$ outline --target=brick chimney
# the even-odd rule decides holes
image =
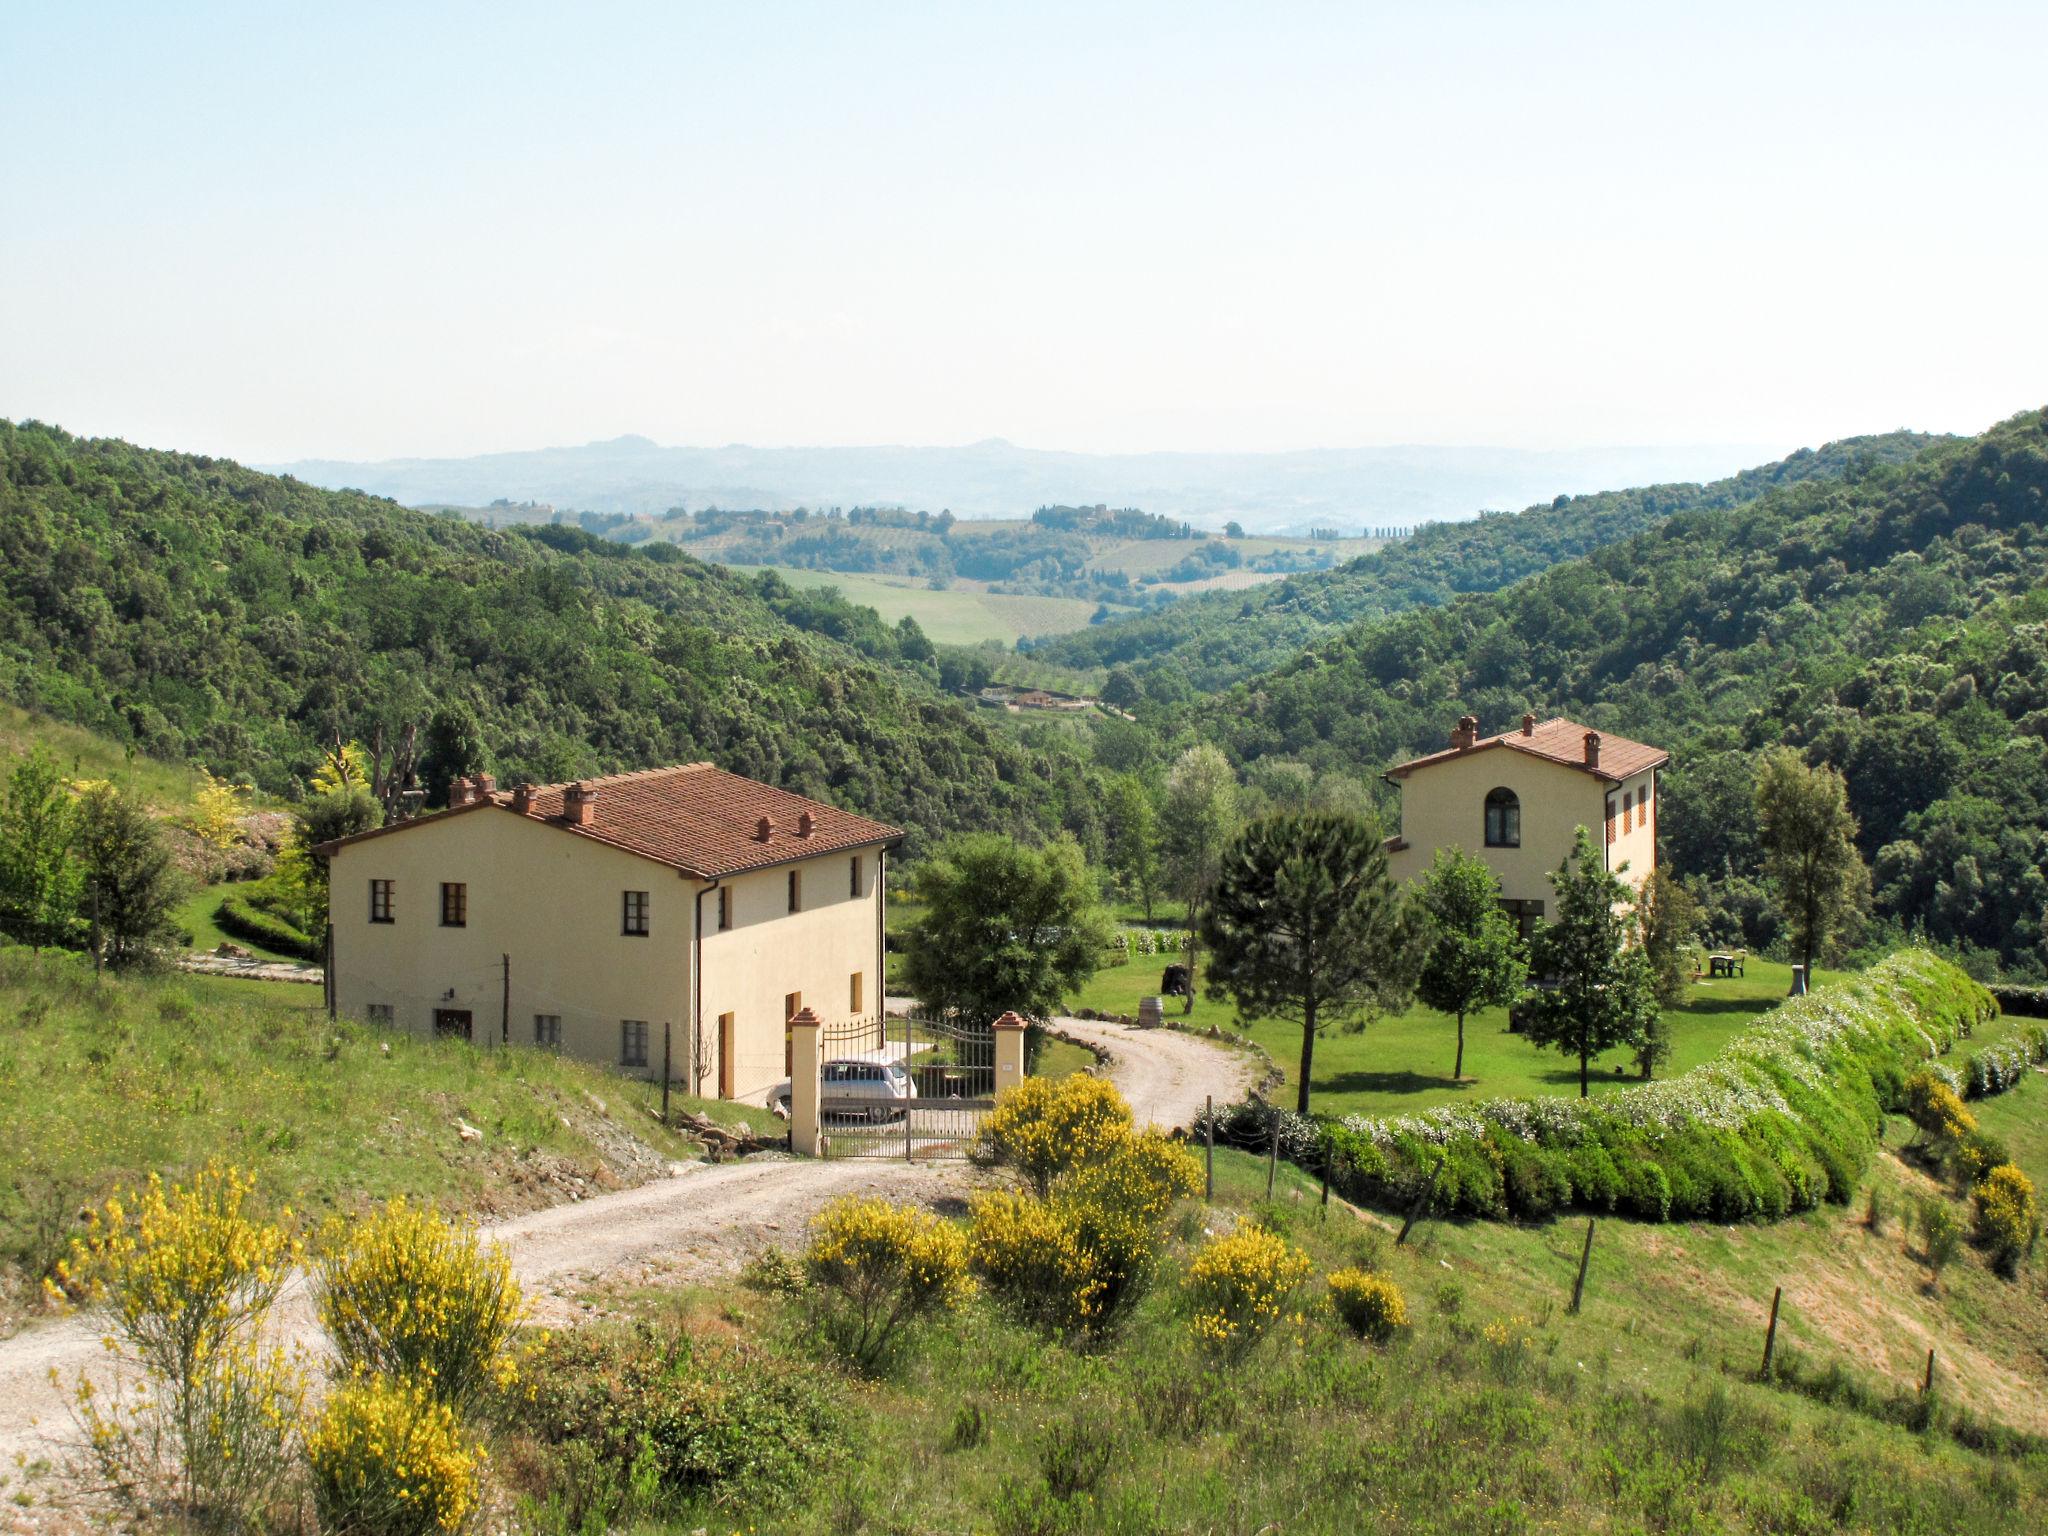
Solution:
[[[448,798],[448,804],[451,809],[464,806],[471,803],[473,786],[471,780],[466,776],[458,776],[451,781]]]
[[[530,815],[532,810],[535,787],[532,783],[521,783],[513,788],[511,808],[520,815]]]
[[[770,839],[774,829],[774,824],[771,818],[764,816],[757,821],[754,837],[756,841],[766,844]]]
[[[583,826],[594,825],[597,819],[597,791],[579,782],[568,785],[564,792],[564,818],[570,825]]]
[[[800,813],[797,823],[797,836],[801,839],[807,839],[812,836],[814,828],[814,821],[811,813],[806,810]]]
[[[1525,712],[1521,719],[1521,734],[1526,737],[1532,736],[1536,722],[1536,716],[1531,712]]]
[[[1465,750],[1471,748],[1477,740],[1478,717],[1468,714],[1460,717],[1451,737],[1451,747],[1456,750]]]
[[[1583,737],[1585,765],[1591,768],[1598,768],[1600,759],[1601,736],[1598,732],[1588,730]]]
[[[480,772],[473,777],[478,799],[490,797],[495,791],[495,780],[493,775]]]

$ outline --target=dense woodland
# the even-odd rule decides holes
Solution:
[[[1226,686],[1287,662],[1297,651],[1350,624],[1446,602],[1466,593],[1489,592],[1648,528],[1681,511],[1732,507],[1781,485],[1835,477],[1910,457],[1937,440],[1922,434],[1901,432],[1843,440],[1708,484],[1674,484],[1569,497],[1516,514],[1486,514],[1474,521],[1426,525],[1407,538],[1330,571],[1247,591],[1202,594],[1150,615],[1126,618],[1038,643],[1034,655],[1076,668],[1128,665],[1157,697],[1180,698]]]
[[[1881,928],[1903,926],[2026,975],[2043,971],[2048,843],[2048,412],[2012,418],[1981,438],[1934,445],[1900,466],[1850,465],[1846,475],[1787,485],[1735,508],[1678,512],[1627,538],[1502,590],[1355,626],[1265,675],[1180,709],[1149,711],[1163,724],[1218,743],[1241,765],[1282,758],[1332,772],[1441,747],[1447,722],[1468,709],[1491,731],[1505,728],[1526,709],[1569,716],[1673,750],[1661,822],[1669,861],[1760,943],[1773,935],[1759,888],[1750,783],[1756,753],[1782,743],[1845,773]]]
[[[887,627],[868,609],[701,564],[670,545],[635,549],[560,525],[497,531],[246,470],[230,462],[83,439],[39,424],[0,424],[0,693],[31,708],[96,729],[156,757],[193,760],[281,795],[298,794],[327,743],[414,721],[427,727],[433,783],[468,765],[541,780],[697,758],[893,820],[922,836],[964,826],[1096,834],[1084,752],[1056,735],[1042,741],[998,728],[938,690],[936,656],[914,624]]]

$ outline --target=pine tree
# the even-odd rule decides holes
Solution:
[[[1201,934],[1211,953],[1206,989],[1211,998],[1230,998],[1245,1017],[1278,1017],[1303,1029],[1296,1108],[1309,1112],[1315,1038],[1329,1028],[1361,1028],[1374,1011],[1399,1005],[1406,991],[1412,937],[1391,879],[1379,826],[1367,818],[1319,813],[1274,815],[1255,822],[1229,845],[1201,922]]]

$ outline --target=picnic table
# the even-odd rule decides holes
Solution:
[[[1709,978],[1731,978],[1744,975],[1745,955],[1722,953],[1709,955]]]

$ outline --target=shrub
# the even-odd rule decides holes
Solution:
[[[2023,1170],[2008,1162],[1992,1167],[1974,1189],[1976,1239],[1990,1252],[1996,1269],[2011,1278],[2030,1255],[2039,1237],[2040,1223],[2035,1188]]]
[[[1053,1179],[1068,1169],[1091,1161],[1130,1133],[1131,1111],[1121,1095],[1109,1081],[1076,1073],[1062,1079],[1028,1078],[1003,1092],[983,1125],[983,1152],[989,1159],[1022,1172],[1039,1195],[1046,1193]]]
[[[1992,984],[1988,989],[2005,1014],[2038,1019],[2048,1019],[2048,986],[2036,985],[2014,985]]]
[[[481,1499],[482,1459],[479,1450],[465,1440],[456,1413],[421,1380],[369,1375],[346,1383],[331,1394],[306,1440],[314,1504],[323,1530],[338,1536],[429,1536],[460,1531],[475,1513]]]
[[[440,1401],[461,1412],[471,1405],[488,1385],[506,1386],[518,1373],[513,1341],[526,1309],[503,1247],[482,1245],[474,1231],[457,1228],[430,1208],[410,1205],[400,1196],[361,1222],[336,1219],[326,1227],[315,1265],[315,1305],[346,1372],[418,1380]]]
[[[861,1369],[878,1366],[896,1342],[902,1327],[959,1304],[970,1292],[966,1244],[956,1227],[927,1212],[873,1198],[844,1197],[831,1203],[813,1220],[813,1236],[804,1258],[809,1281],[830,1297],[824,1314],[829,1338]]]
[[[1958,969],[1925,951],[1904,951],[1825,990],[1784,1004],[1703,1065],[1672,1079],[1635,1085],[1590,1102],[1561,1099],[1498,1099],[1391,1117],[1347,1117],[1317,1134],[1313,1121],[1299,1131],[1282,1117],[1282,1153],[1308,1167],[1318,1167],[1327,1147],[1333,1186],[1353,1198],[1405,1209],[1435,1180],[1434,1209],[1456,1215],[1540,1217],[1571,1206],[1620,1212],[1644,1219],[1769,1219],[1828,1200],[1846,1203],[1872,1154],[1884,1110],[1913,1098],[1957,1173],[1973,1177],[1996,1146],[1966,1140],[1970,1122],[1954,1091],[1963,1079],[1927,1057],[1950,1047],[1997,1010],[1988,993]],[[1217,1112],[1218,1139],[1264,1150],[1273,1111],[1251,1105]]]
[[[1961,1223],[1945,1201],[1938,1196],[1922,1199],[1918,1212],[1924,1259],[1937,1281],[1941,1271],[1954,1257],[1960,1246],[1962,1232]]]
[[[1190,1264],[1187,1280],[1191,1332],[1201,1346],[1228,1359],[1238,1359],[1250,1351],[1280,1316],[1293,1292],[1311,1270],[1310,1260],[1298,1249],[1264,1228],[1246,1226],[1207,1245]]]
[[[210,1164],[187,1186],[166,1186],[153,1174],[144,1190],[106,1200],[58,1268],[53,1288],[88,1300],[108,1318],[107,1349],[141,1371],[142,1384],[102,1394],[81,1378],[76,1404],[93,1456],[110,1482],[144,1501],[166,1494],[187,1514],[227,1524],[250,1519],[274,1496],[291,1465],[305,1381],[296,1359],[260,1346],[262,1328],[299,1248],[287,1226],[256,1221],[244,1211],[254,1180],[237,1170]]]
[[[324,948],[320,941],[304,933],[289,921],[261,908],[243,894],[228,894],[220,903],[215,912],[215,922],[225,932],[264,949],[316,963],[324,960]]]
[[[573,1527],[604,1528],[623,1506],[647,1507],[656,1497],[706,1497],[723,1507],[786,1500],[841,1458],[850,1442],[842,1388],[818,1371],[734,1350],[698,1356],[686,1334],[674,1327],[590,1325],[550,1338],[539,1347],[525,1392],[511,1395],[507,1410],[560,1460],[595,1459],[571,1514]]]
[[[1353,1333],[1377,1343],[1386,1343],[1399,1330],[1410,1325],[1404,1295],[1391,1279],[1353,1268],[1331,1272],[1327,1279],[1331,1303],[1340,1318]]]
[[[1867,1229],[1874,1235],[1882,1234],[1889,1214],[1888,1204],[1880,1187],[1873,1182],[1867,1193],[1864,1218]]]
[[[1014,1314],[1059,1332],[1098,1331],[1112,1323],[1140,1295],[1155,1271],[1163,1224],[1175,1203],[1201,1186],[1201,1168],[1187,1151],[1154,1131],[1112,1141],[1095,1161],[1075,1167],[1056,1180],[1046,1197],[998,1191],[974,1199],[968,1240],[973,1267]]]

